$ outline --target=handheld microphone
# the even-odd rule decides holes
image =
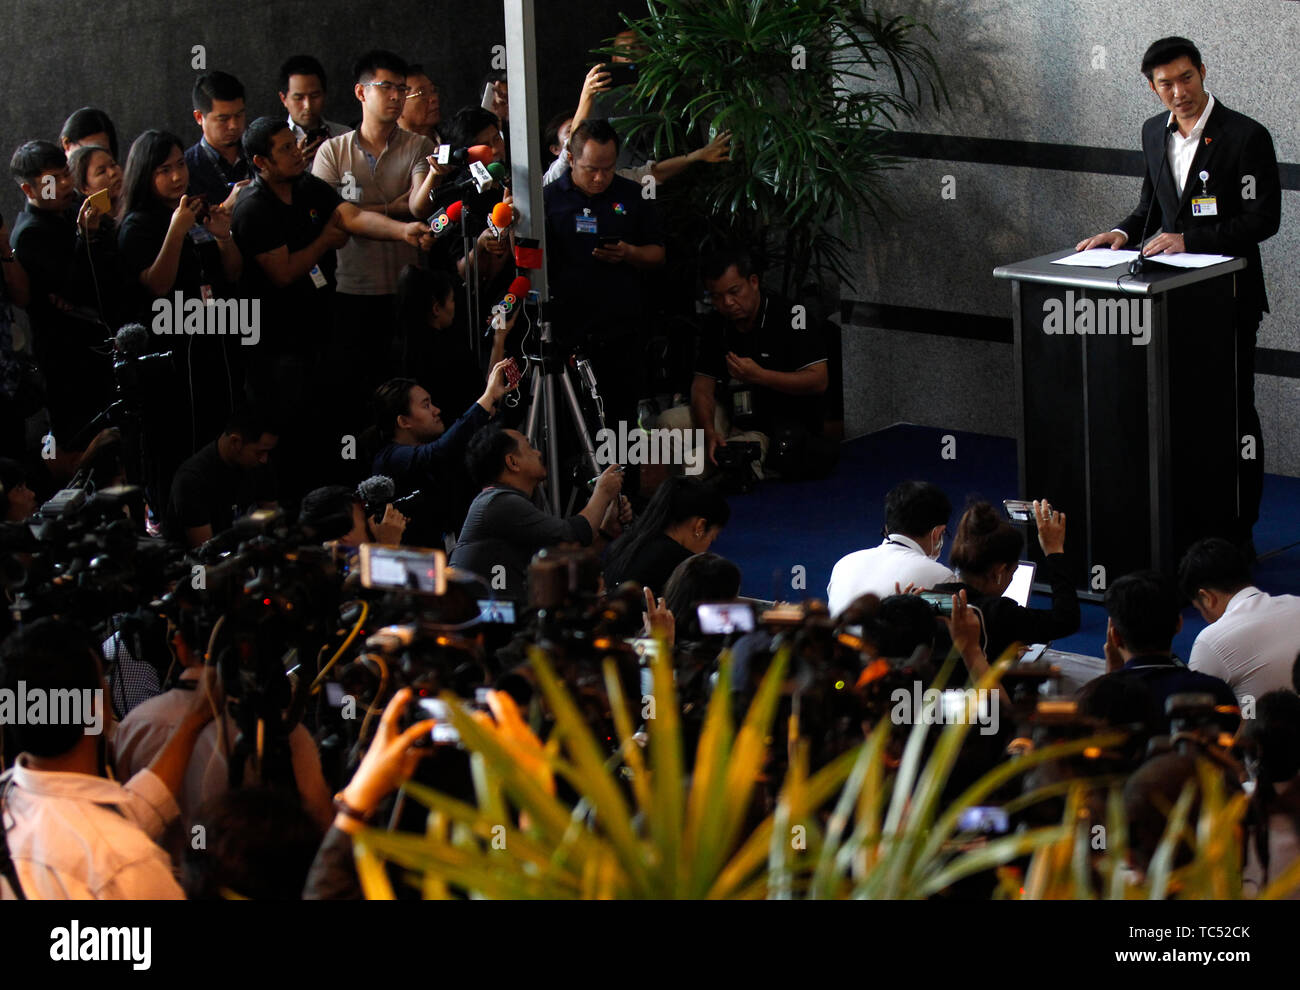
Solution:
[[[488,220],[488,227],[499,241],[506,231],[515,222],[515,213],[509,204],[502,202],[495,205]]]
[[[488,173],[493,181],[508,186],[510,177],[509,169],[504,163],[493,161],[486,166]]]
[[[507,292],[500,302],[493,307],[491,311],[493,317],[484,336],[488,336],[496,329],[504,328],[515,308],[523,303],[524,299],[531,287],[531,282],[527,277],[518,276],[511,282]]]
[[[1160,179],[1165,175],[1169,146],[1167,137],[1177,129],[1177,122],[1175,118],[1169,122],[1162,135],[1164,147],[1160,165],[1153,186],[1150,202],[1138,246],[1138,257],[1131,262],[1129,268],[1129,273],[1133,275],[1141,274],[1146,269],[1147,258],[1141,253],[1144,245],[1152,211],[1158,199],[1158,190]]]
[[[457,200],[436,213],[428,222],[432,233],[438,238],[445,233],[454,225],[460,222],[463,212],[463,201]]]
[[[448,144],[440,144],[435,157],[439,164],[459,166],[474,162],[490,162],[493,157],[493,152],[490,146],[481,144],[468,147],[454,148]]]

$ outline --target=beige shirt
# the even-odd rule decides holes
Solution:
[[[413,185],[421,183],[429,168],[426,156],[436,153],[436,147],[425,137],[395,127],[387,146],[373,163],[359,143],[359,131],[353,130],[324,142],[316,153],[312,167],[313,174],[333,186],[342,198],[359,206],[379,206],[409,195]],[[398,276],[405,265],[418,263],[420,253],[414,246],[398,241],[382,241],[354,236],[337,254],[337,292],[355,295],[390,295],[395,293]]]
[[[40,771],[29,767],[25,753],[16,760],[4,798],[4,822],[8,826],[7,839],[24,893],[29,899],[183,899],[184,893],[174,878],[167,854],[155,841],[179,812],[175,801],[162,780],[146,768],[123,784],[100,777],[77,773]],[[15,898],[7,882],[0,880],[0,899]]]

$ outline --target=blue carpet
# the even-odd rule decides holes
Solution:
[[[846,553],[880,543],[885,495],[898,481],[916,477],[936,484],[948,494],[957,512],[974,495],[996,503],[1017,496],[1015,441],[978,434],[899,424],[843,444],[841,461],[833,478],[811,482],[764,482],[751,495],[730,497],[731,521],[712,549],[736,562],[742,570],[742,595],[793,602],[815,597],[824,599],[832,565]],[[1267,475],[1255,541],[1261,560],[1255,570],[1255,584],[1271,593],[1296,593],[1300,588],[1300,545],[1271,554],[1300,540],[1300,479]],[[1052,645],[1061,651],[1101,656],[1107,617],[1102,606],[1083,603],[1081,631]],[[1185,658],[1204,623],[1189,607],[1174,652]],[[1050,608],[1050,599],[1035,594],[1032,607]],[[946,436],[956,441],[945,450]]]

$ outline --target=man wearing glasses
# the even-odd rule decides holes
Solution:
[[[444,143],[438,129],[442,121],[439,90],[420,64],[411,64],[406,79],[409,90],[398,124],[403,130],[426,137],[436,145]]]
[[[362,108],[361,127],[325,141],[314,158],[312,173],[335,188],[344,201],[398,221],[423,220],[434,211],[430,194],[446,169],[429,164],[437,149],[428,138],[400,129],[397,123],[409,95],[407,63],[391,51],[372,50],[356,62],[354,93]],[[419,263],[420,250],[405,242],[354,238],[337,252],[334,344],[331,365],[348,378],[334,394],[365,397],[397,371],[389,362],[393,326],[396,318],[395,293],[399,274],[405,265]],[[348,428],[362,429],[369,419],[361,397],[341,412]]]

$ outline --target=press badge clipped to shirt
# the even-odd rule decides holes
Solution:
[[[597,218],[588,214],[575,216],[575,232],[579,234],[598,234],[598,222]]]
[[[1192,200],[1192,215],[1197,217],[1208,216],[1217,216],[1217,197],[1209,196],[1211,197],[1194,197]]]
[[[212,305],[214,301],[214,295],[211,285],[202,284],[199,289],[201,297],[205,305]]]
[[[309,274],[314,285],[318,289],[324,288],[329,284],[318,264],[311,268]]]
[[[747,388],[732,391],[732,412],[733,424],[747,417],[752,416],[753,412],[752,392]]]

